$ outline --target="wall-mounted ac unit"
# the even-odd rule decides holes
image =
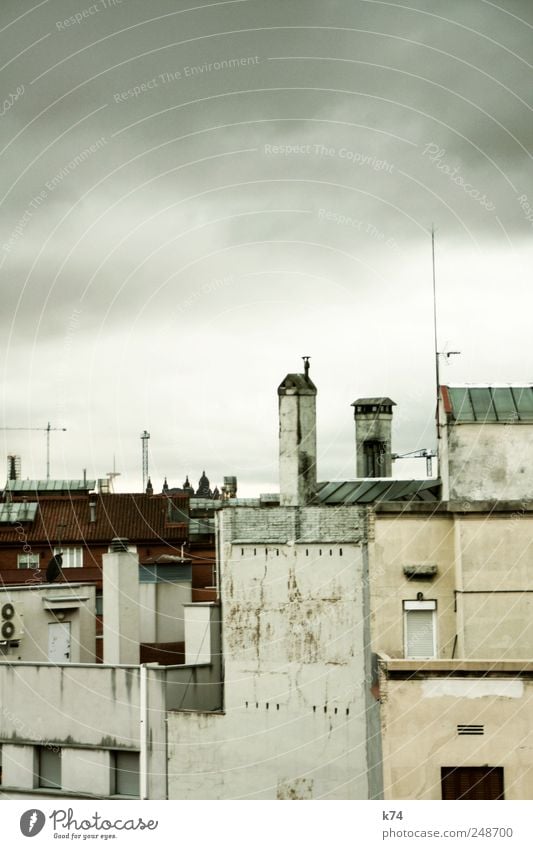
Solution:
[[[0,641],[11,641],[20,640],[23,636],[24,632],[23,623],[23,616],[21,607],[9,602],[4,602],[0,604]]]

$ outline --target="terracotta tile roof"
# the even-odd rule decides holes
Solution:
[[[47,497],[40,500],[35,520],[30,523],[23,523],[24,540],[20,526],[0,524],[0,543],[37,543],[55,541],[60,537],[62,543],[99,542],[108,543],[114,537],[125,537],[133,543],[141,541],[181,542],[187,540],[188,530],[187,521],[167,523],[169,498],[162,495],[130,494],[114,494],[98,495],[94,494],[87,497],[72,497],[66,496],[54,498]],[[169,501],[187,516],[188,512],[188,497],[174,496]],[[90,522],[91,516],[90,503],[95,503],[96,522]]]

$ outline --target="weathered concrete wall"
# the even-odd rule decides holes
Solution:
[[[224,714],[169,714],[169,798],[368,798],[368,777],[366,693],[370,685],[364,631],[362,546],[352,543],[294,543],[296,526],[316,530],[317,520],[325,539],[337,536],[345,541],[360,532],[360,511],[356,508],[331,509],[331,529],[327,524],[327,508],[302,510],[298,517],[291,509],[225,508],[222,522],[221,602],[223,614]],[[239,543],[251,521],[262,544]],[[278,544],[263,544],[277,535]]]
[[[533,424],[491,424],[472,423],[446,426],[442,429],[443,438],[447,440],[447,451],[443,452],[442,474],[446,484],[445,498],[452,500],[516,500],[533,498],[533,465],[531,461],[531,446],[533,442]]]
[[[441,767],[490,765],[504,767],[505,799],[531,799],[533,795],[533,683],[532,679],[487,677],[449,678],[413,677],[409,680],[381,680],[384,781],[385,799],[441,799]],[[484,726],[484,735],[459,736],[456,729],[459,724],[480,724]]]
[[[58,797],[64,793],[87,794],[105,798],[112,787],[111,750],[122,749],[137,751],[141,748],[140,729],[140,667],[113,667],[86,665],[66,666],[27,664],[0,665],[0,742],[4,754],[2,790],[13,798],[25,798],[19,791],[34,788],[34,769],[37,747],[44,746],[61,750],[62,774],[62,789],[51,793]],[[147,752],[148,798],[166,799],[166,669],[149,665],[146,670],[147,680]]]
[[[0,660],[10,661],[48,662],[48,624],[57,622],[70,623],[71,631],[70,660],[74,663],[95,663],[95,585],[52,584],[9,588],[0,591],[0,605],[10,602],[23,614],[24,636],[20,639],[18,647],[10,647],[7,653],[0,655]],[[65,597],[65,605],[79,604],[71,609],[57,609],[64,617],[60,620],[54,610],[46,609],[51,600]]]
[[[455,599],[455,582],[454,521],[453,514],[438,516],[385,514],[377,513],[374,525],[374,539],[369,539],[369,568],[371,615],[371,636],[372,646],[375,651],[382,651],[391,657],[404,657],[404,623],[403,600],[416,600],[418,592],[422,592],[425,600],[437,600],[437,649],[439,657],[451,657],[456,630]],[[436,565],[438,570],[436,577],[423,580],[408,580],[403,571],[404,566]]]
[[[82,745],[139,748],[139,668],[134,668],[81,665],[59,666],[47,664],[17,664],[0,664],[0,740],[53,742],[59,745],[74,742]]]

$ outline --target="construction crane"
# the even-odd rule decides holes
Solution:
[[[50,480],[50,435],[51,431],[60,431],[64,432],[68,429],[59,427],[52,427],[49,421],[46,428],[24,427],[0,427],[0,430],[11,431],[42,431],[46,432],[46,479]]]
[[[148,460],[148,440],[150,439],[150,435],[145,429],[140,436],[142,444],[142,476],[143,482],[142,487],[144,493],[146,490],[147,482],[149,477]]]
[[[408,452],[403,454],[391,454],[391,460],[401,459],[409,457],[417,458],[418,457],[426,457],[426,472],[428,477],[432,478],[432,458],[438,456],[436,451],[425,449]]]

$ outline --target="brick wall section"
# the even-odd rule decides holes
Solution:
[[[302,542],[355,542],[363,539],[365,526],[365,509],[357,506],[307,507],[302,508],[290,507],[230,507],[223,509],[224,536],[226,542],[283,544],[292,540]]]

